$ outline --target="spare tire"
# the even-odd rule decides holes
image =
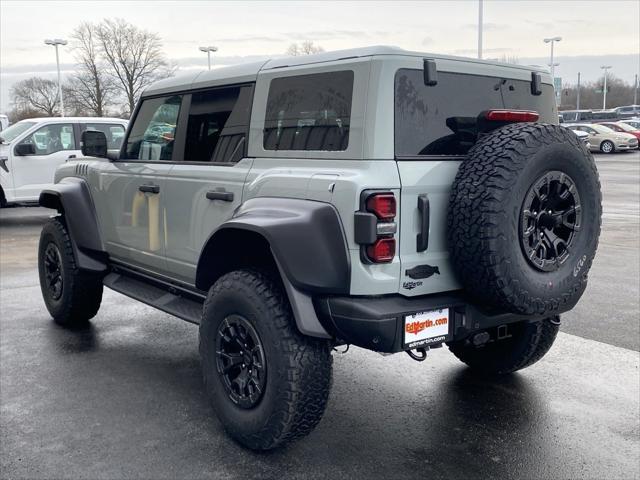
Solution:
[[[593,157],[573,132],[559,125],[523,123],[504,126],[482,137],[472,148],[460,166],[452,187],[448,216],[448,242],[452,262],[461,283],[475,302],[512,313],[550,315],[570,310],[577,302],[586,288],[587,276],[596,252],[601,226],[601,192],[598,174]]]

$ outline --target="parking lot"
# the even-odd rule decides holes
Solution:
[[[446,349],[434,350],[425,363],[416,363],[403,353],[387,357],[354,348],[345,355],[334,354],[334,382],[327,413],[317,429],[302,441],[271,453],[257,454],[240,447],[225,435],[206,399],[200,375],[196,327],[107,290],[101,308],[88,329],[70,331],[53,324],[41,299],[36,266],[38,234],[51,211],[39,208],[12,208],[0,210],[0,473],[3,478],[379,478],[638,478],[640,474],[640,305],[640,152],[597,156],[604,197],[603,230],[588,289],[578,306],[563,317],[562,332],[552,350],[541,362],[515,375],[492,381],[476,379]]]

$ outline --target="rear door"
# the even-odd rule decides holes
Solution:
[[[522,109],[539,111],[541,121],[556,124],[558,120],[554,102],[553,86],[542,84],[542,95],[532,96],[530,80],[439,71],[437,85],[433,86],[424,85],[423,69],[401,68],[396,73],[394,107],[395,125],[394,147],[401,183],[400,258],[401,262],[400,293],[410,296],[457,289],[458,285],[449,261],[447,238],[447,216],[450,191],[460,163],[476,140],[476,118],[483,111],[493,109]]]
[[[245,157],[251,105],[253,94],[253,84],[214,88],[192,93],[187,96],[185,111],[178,128],[178,137],[186,140],[176,145],[175,164],[163,189],[163,201],[166,231],[166,257],[167,267],[175,278],[194,284],[197,264],[203,246],[213,231],[232,216],[234,211],[242,202],[243,186],[253,161]]]

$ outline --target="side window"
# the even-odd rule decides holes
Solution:
[[[347,149],[348,144],[354,77],[353,71],[339,71],[323,73],[276,78],[271,81],[267,103],[264,131],[264,150],[341,151]]]
[[[154,160],[172,160],[175,132],[182,99],[181,94],[168,97],[163,97],[144,100],[135,119],[128,138],[125,153],[125,159]]]
[[[108,149],[113,150],[120,149],[124,136],[125,132],[124,126],[117,124],[98,123],[94,124],[83,124],[81,126],[81,130],[100,131],[104,133],[107,139],[107,143]]]
[[[229,88],[219,88],[201,92],[193,93],[189,112],[184,160],[202,162],[235,163],[242,158],[246,149],[246,137],[249,125],[253,85]]]
[[[32,143],[35,147],[36,155],[47,155],[66,150],[75,150],[76,148],[73,126],[70,124],[50,124],[39,129],[25,139],[22,143]]]

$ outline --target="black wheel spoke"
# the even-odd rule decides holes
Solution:
[[[61,298],[64,286],[62,274],[62,262],[60,253],[57,247],[54,243],[50,243],[45,247],[44,258],[44,272],[47,286],[52,299],[57,300]]]
[[[558,269],[570,255],[570,247],[581,228],[581,218],[582,214],[579,195],[572,179],[565,173],[558,171],[551,171],[546,173],[533,183],[526,196],[521,210],[520,231],[520,241],[522,249],[529,261],[537,268],[544,271],[552,271]]]
[[[265,387],[266,377],[266,363],[263,349],[256,331],[249,321],[238,315],[231,315],[222,321],[218,330],[216,340],[216,356],[217,368],[228,395],[233,402],[243,408],[253,408],[259,402]]]

